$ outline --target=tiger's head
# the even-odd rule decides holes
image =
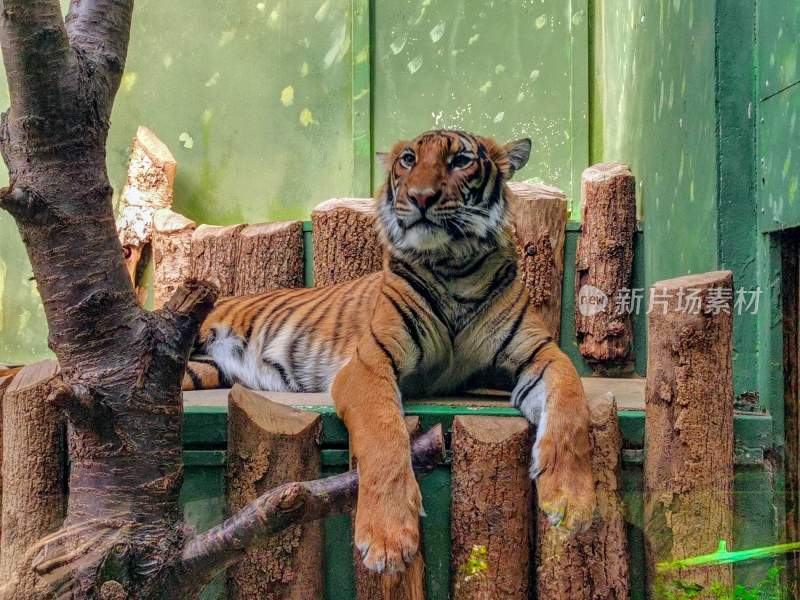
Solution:
[[[508,211],[505,182],[527,163],[531,149],[531,139],[523,139],[501,146],[491,139],[456,130],[440,130],[425,133],[410,141],[399,141],[388,154],[378,154],[388,173],[386,183],[377,199],[379,229],[390,251],[404,255],[425,256],[467,256],[489,245],[496,244],[507,235]]]

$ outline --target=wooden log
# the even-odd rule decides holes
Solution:
[[[153,227],[152,240],[154,264],[153,275],[153,283],[154,305],[156,309],[163,307],[178,287],[191,277],[191,267],[192,263],[191,246],[192,235],[196,227],[196,223],[182,215],[167,209],[160,209],[153,215]]]
[[[732,543],[733,422],[732,353],[732,275],[729,270],[682,277],[655,283],[651,288],[648,334],[649,340],[646,391],[646,442],[644,514],[648,586],[652,597],[666,597],[675,581],[708,587],[715,583],[730,587],[732,580],[731,565],[658,573],[656,564],[715,552],[721,539]]]
[[[15,574],[29,547],[41,538],[59,528],[64,518],[66,505],[65,490],[66,473],[65,456],[65,430],[63,413],[48,400],[56,385],[58,367],[56,361],[49,360],[25,366],[6,389],[3,398],[2,525],[0,529],[0,581],[7,581]]]
[[[453,600],[528,600],[531,512],[531,483],[528,475],[531,449],[530,429],[526,420],[519,418],[456,416],[453,427],[452,496],[451,520]]]
[[[193,233],[191,243],[191,273],[193,278],[213,283],[219,287],[220,297],[231,296],[235,295],[235,279],[236,263],[238,259],[238,242],[239,234],[246,225],[240,224],[229,226],[204,225],[199,226]]]
[[[561,313],[561,301],[564,267],[564,253],[568,207],[566,197],[562,191],[554,187],[516,182],[512,182],[507,185],[512,192],[511,207],[519,273],[530,294],[532,310],[537,311],[556,340],[560,337]]]
[[[315,286],[319,287],[353,280],[381,269],[383,262],[383,249],[375,227],[375,219],[374,200],[366,198],[335,198],[319,204],[312,212],[313,252],[313,269]]]
[[[598,505],[598,514],[590,529],[566,540],[542,512],[537,515],[537,600],[561,600],[565,598],[576,600],[627,600],[629,592],[629,566],[622,504],[620,499],[622,439],[618,422],[616,403],[611,393],[589,401],[591,419],[590,434],[592,468]]]
[[[2,428],[2,412],[3,400],[6,388],[9,386],[14,376],[0,376],[0,468],[2,463],[2,451],[3,447]],[[3,490],[2,479],[2,467],[0,470],[0,540],[2,536],[2,494]]]
[[[125,262],[141,303],[143,302],[147,292],[142,279],[144,268],[150,259],[153,216],[156,210],[170,207],[173,199],[173,188],[176,171],[176,161],[166,145],[147,127],[139,126],[132,143],[126,184],[121,194],[116,224],[119,237],[126,257]]]
[[[318,414],[298,410],[272,402],[240,386],[231,389],[229,400],[227,486],[227,514],[235,514],[249,503],[276,486],[293,481],[303,481],[320,477],[319,438],[321,434],[321,421]],[[323,597],[323,551],[322,522],[293,525],[270,539],[249,549],[247,555],[228,575],[228,591],[230,599],[300,600]]]
[[[390,576],[375,574],[364,567],[360,552],[355,548],[353,549],[356,591],[356,600],[425,600],[425,588],[423,552],[421,547],[403,574]],[[412,440],[419,436],[421,432],[421,424],[418,416],[405,417],[406,425]],[[351,458],[351,469],[356,467],[356,460]],[[352,514],[352,521],[355,522],[355,509]]]
[[[238,256],[234,278],[234,293],[238,296],[257,293],[278,288],[295,288],[304,286],[304,241],[301,221],[287,221],[249,225],[245,227],[239,232]]]
[[[610,363],[625,363],[630,357],[633,332],[631,311],[618,310],[619,291],[630,289],[633,258],[633,242],[636,225],[636,201],[635,178],[626,165],[615,163],[602,163],[585,169],[582,176],[582,228],[576,251],[575,304],[576,333],[581,354],[591,362]],[[593,301],[604,297],[608,300],[605,306]]]

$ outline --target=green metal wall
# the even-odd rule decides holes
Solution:
[[[669,277],[712,270],[717,267],[717,177],[715,90],[715,2],[708,0],[610,0],[594,3],[592,135],[592,161],[616,161],[630,164],[636,176],[640,216],[644,219],[646,284]]]

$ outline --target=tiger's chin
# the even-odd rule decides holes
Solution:
[[[436,252],[445,249],[451,240],[450,235],[444,230],[438,227],[425,224],[421,224],[405,230],[398,244],[402,250],[426,253]]]

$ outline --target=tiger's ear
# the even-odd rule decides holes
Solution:
[[[511,168],[510,178],[516,172],[523,168],[527,163],[529,159],[532,146],[532,141],[528,138],[524,138],[507,144],[504,146]]]
[[[375,155],[378,163],[387,173],[391,168],[392,163],[391,158],[391,154],[388,152],[376,152]]]

